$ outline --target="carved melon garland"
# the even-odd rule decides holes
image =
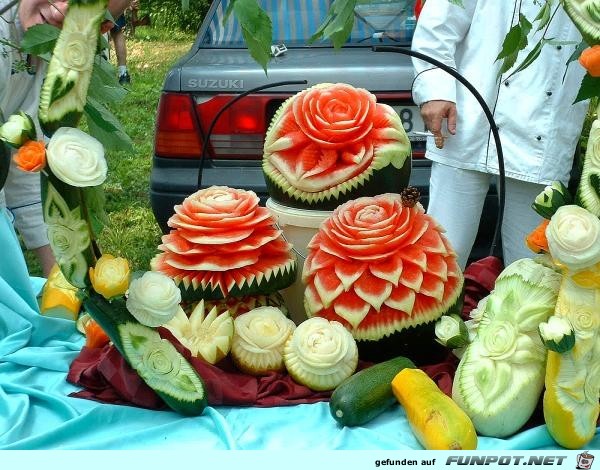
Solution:
[[[196,192],[185,199],[181,205],[175,206],[175,213],[167,222],[173,229],[169,234],[162,236],[161,252],[151,260],[151,268],[172,277],[181,289],[183,300],[220,299],[230,296],[240,296],[258,294],[268,294],[288,286],[296,279],[297,263],[288,243],[282,238],[268,209],[259,206],[259,198],[254,192],[224,187],[214,186]]]
[[[266,134],[263,161],[263,169],[270,196],[285,205],[311,209],[332,210],[345,201],[362,196],[370,196],[388,192],[399,192],[407,186],[411,169],[411,145],[398,115],[390,106],[376,102],[375,96],[367,90],[355,88],[346,84],[330,84],[324,83],[307,89],[286,100],[276,113]]]
[[[455,254],[443,234],[443,230],[424,210],[422,206],[407,196],[411,191],[409,187],[402,195],[387,194],[350,201],[337,208],[309,243],[303,274],[307,287],[305,293],[305,308],[309,317],[319,316],[338,321],[346,326],[357,340],[379,340],[394,333],[434,321],[455,303],[461,291],[463,279]]]

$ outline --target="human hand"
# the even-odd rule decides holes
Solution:
[[[453,135],[456,133],[456,121],[457,115],[456,104],[452,102],[443,100],[433,100],[425,103],[421,106],[421,114],[426,127],[431,131],[434,136],[435,144],[437,148],[443,148],[445,136],[442,135],[442,123],[443,119],[447,119],[447,124],[448,132]]]

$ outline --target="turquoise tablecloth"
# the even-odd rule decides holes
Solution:
[[[67,397],[76,388],[66,382],[65,377],[70,363],[78,353],[83,341],[71,321],[42,317],[3,284],[0,290],[0,449],[202,449],[395,449],[420,449],[408,427],[401,407],[394,407],[364,428],[340,428],[329,415],[327,403],[274,408],[240,408],[226,407],[208,408],[203,416],[189,419],[168,411],[152,411],[125,406],[111,405]],[[506,440],[481,438],[479,449],[558,449],[542,425]],[[587,448],[600,449],[600,431]]]

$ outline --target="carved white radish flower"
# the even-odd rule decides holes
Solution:
[[[178,311],[181,300],[181,294],[179,290],[172,279],[162,273],[152,272],[145,272],[142,277],[132,280],[129,287],[126,305],[128,310],[138,321],[144,325],[152,327],[157,327],[163,325],[172,319]]]
[[[551,256],[560,264],[565,266],[571,272],[578,271],[592,266],[600,261],[600,219],[582,207],[571,205],[559,207],[552,218],[546,230],[546,235]]]
[[[57,130],[50,140],[46,153],[48,165],[56,177],[65,183],[77,187],[86,187],[99,185],[105,181],[107,174],[107,165],[102,144],[97,140],[79,129],[67,127],[62,127]]]

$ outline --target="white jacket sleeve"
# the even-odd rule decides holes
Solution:
[[[428,55],[451,67],[456,68],[455,56],[457,45],[466,35],[470,27],[477,0],[463,0],[463,7],[454,4],[447,0],[427,0],[420,15],[412,42],[412,50]],[[446,72],[424,61],[417,59],[413,59],[416,75],[412,90],[415,103],[419,105],[432,100],[444,100],[456,102],[456,80]]]

